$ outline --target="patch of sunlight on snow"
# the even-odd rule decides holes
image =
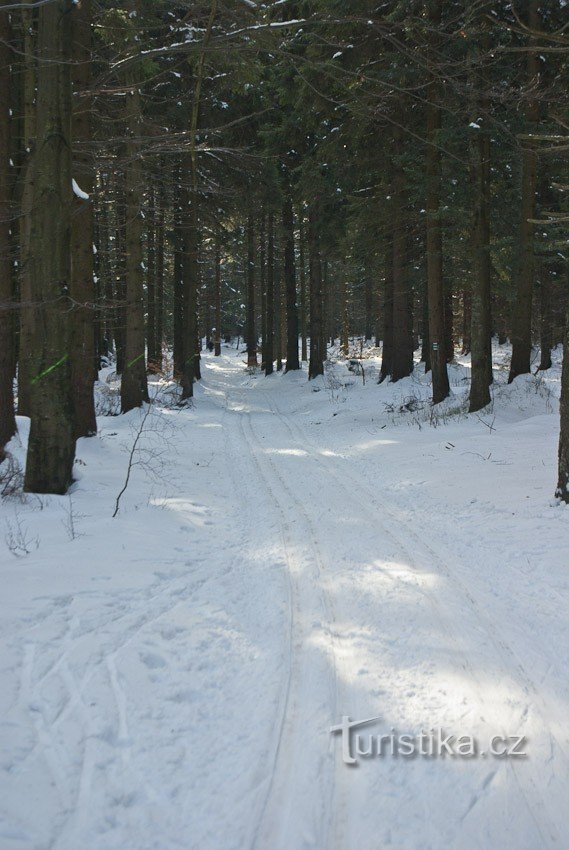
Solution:
[[[309,454],[307,451],[299,449],[265,449],[262,451],[266,454],[272,454],[294,456],[303,457]]]
[[[198,428],[207,429],[221,429],[222,427],[221,423],[216,423],[212,422],[210,423],[205,423],[197,425]],[[195,427],[197,426],[192,426]]]
[[[395,445],[399,442],[392,439],[376,439],[359,443],[352,446],[350,451],[346,454],[353,454],[367,451],[380,446]]]
[[[197,527],[204,527],[212,522],[207,519],[210,513],[207,507],[192,502],[183,498],[165,497],[167,498],[155,498],[150,501],[151,504],[164,508],[170,509],[181,515],[183,519],[190,522]]]

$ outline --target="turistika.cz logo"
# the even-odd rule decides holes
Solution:
[[[349,716],[343,716],[341,723],[330,727],[330,733],[339,735],[341,739],[342,757],[344,764],[355,765],[362,759],[394,757],[414,758],[418,757],[435,758],[453,757],[458,758],[520,758],[527,757],[526,747],[527,741],[526,736],[508,735],[493,735],[486,745],[482,746],[477,738],[468,734],[448,733],[440,727],[422,731],[417,734],[401,733],[393,727],[386,733],[379,734],[356,732],[357,729],[380,721],[382,717],[375,717],[362,720],[351,720]]]

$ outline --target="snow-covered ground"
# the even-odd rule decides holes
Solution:
[[[242,356],[226,346],[220,359],[206,354],[194,408],[180,410],[169,404],[168,389],[154,384],[159,400],[145,421],[129,485],[112,517],[143,412],[99,418],[100,436],[78,443],[77,480],[70,497],[7,497],[0,506],[1,639],[0,660],[0,850],[305,850],[372,850],[389,847],[405,850],[533,850],[569,847],[566,806],[569,783],[569,512],[554,502],[558,424],[559,356],[551,372],[505,385],[508,350],[496,348],[497,379],[493,409],[471,417],[464,413],[468,360],[451,367],[453,395],[434,415],[421,372],[395,385],[376,385],[378,360],[365,359],[365,381],[337,360],[323,378],[309,384],[305,373],[265,377],[245,372]],[[474,737],[486,754],[469,757],[360,757],[355,767],[343,763],[341,737],[328,731],[343,718],[381,718],[361,729],[363,747],[369,735],[410,734],[432,729]],[[493,736],[524,736],[525,757],[495,758],[487,752]],[[22,460],[27,421],[20,420],[20,438],[10,446]]]

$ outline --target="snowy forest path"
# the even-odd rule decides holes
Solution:
[[[495,735],[544,735],[558,755],[557,770],[569,774],[564,744],[531,678],[470,591],[459,579],[429,536],[400,523],[395,512],[360,479],[347,460],[327,442],[325,432],[301,426],[303,418],[284,408],[289,399],[283,385],[303,378],[291,375],[267,381],[231,377],[225,391],[229,406],[233,406],[248,449],[267,486],[268,497],[278,506],[288,533],[294,527],[296,537],[317,566],[306,570],[309,580],[294,588],[294,621],[299,622],[313,609],[305,590],[317,582],[326,601],[326,627],[336,671],[336,698],[327,707],[330,725],[345,713],[356,719],[385,714],[385,701],[397,701],[401,716],[409,715],[413,726],[422,702],[432,706],[431,715],[462,733],[473,733],[485,744]],[[285,720],[279,736],[267,805],[256,837],[272,835],[272,847],[309,847],[342,848],[359,831],[358,823],[369,823],[373,806],[378,814],[373,819],[381,833],[382,779],[367,764],[352,772],[342,764],[338,753],[319,765],[319,804],[305,811],[313,779],[308,780],[312,743],[317,734],[310,706],[314,695],[302,685],[302,698],[285,704]],[[523,846],[550,847],[562,832],[558,791],[552,800],[543,791],[543,771],[548,772],[547,759],[543,759],[537,776],[515,760],[490,761],[480,758],[469,765],[475,788],[462,803],[461,825],[477,807],[495,805],[497,786],[502,786],[514,810],[524,810]],[[292,637],[292,693],[300,687],[295,682],[295,666],[311,663],[307,647],[315,640],[305,626]],[[417,650],[417,640],[435,644],[435,657],[446,646],[444,679],[455,679],[454,688],[440,687],[440,696],[431,692],[440,676],[435,663]],[[421,797],[415,778],[390,765],[389,770],[411,799]],[[381,662],[381,646],[397,649],[398,663],[388,670]],[[456,771],[447,771],[446,782],[439,778],[441,800],[456,787]],[[507,712],[501,711],[497,699],[506,686],[510,692]],[[326,816],[331,824],[325,841],[314,823],[325,824]],[[403,602],[410,610],[408,623],[399,614]],[[304,760],[294,761],[305,739]],[[384,667],[381,676],[372,676],[370,667]],[[416,668],[411,682],[404,673],[406,667]],[[433,841],[442,826],[433,822]],[[369,602],[374,595],[377,608],[371,611]],[[375,634],[373,647],[366,632]],[[267,847],[264,841],[252,846]]]

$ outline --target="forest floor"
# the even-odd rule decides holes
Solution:
[[[5,850],[370,850],[389,847],[404,850],[533,850],[568,847],[567,792],[569,785],[569,512],[554,502],[558,425],[559,357],[550,372],[506,385],[508,349],[497,348],[493,408],[477,416],[464,414],[469,368],[465,357],[451,368],[452,398],[434,413],[428,402],[429,384],[420,373],[395,385],[377,385],[377,352],[365,352],[364,376],[350,372],[345,361],[332,361],[324,378],[308,383],[306,372],[266,377],[246,371],[235,348],[225,347],[220,359],[206,353],[194,407],[176,409],[169,384],[152,384],[158,400],[144,422],[128,487],[112,517],[143,411],[99,418],[100,436],[78,442],[77,481],[69,497],[8,497],[0,504],[0,849]],[[387,751],[344,764],[341,737],[329,730],[345,716],[376,721],[358,729],[365,749],[369,735],[416,735],[428,729],[473,736],[484,756],[396,756]],[[495,758],[487,752],[492,737],[524,736],[525,757]],[[115,404],[116,388],[107,370],[97,391],[101,406]],[[24,459],[27,422],[20,418],[20,435],[10,445],[15,458]]]

